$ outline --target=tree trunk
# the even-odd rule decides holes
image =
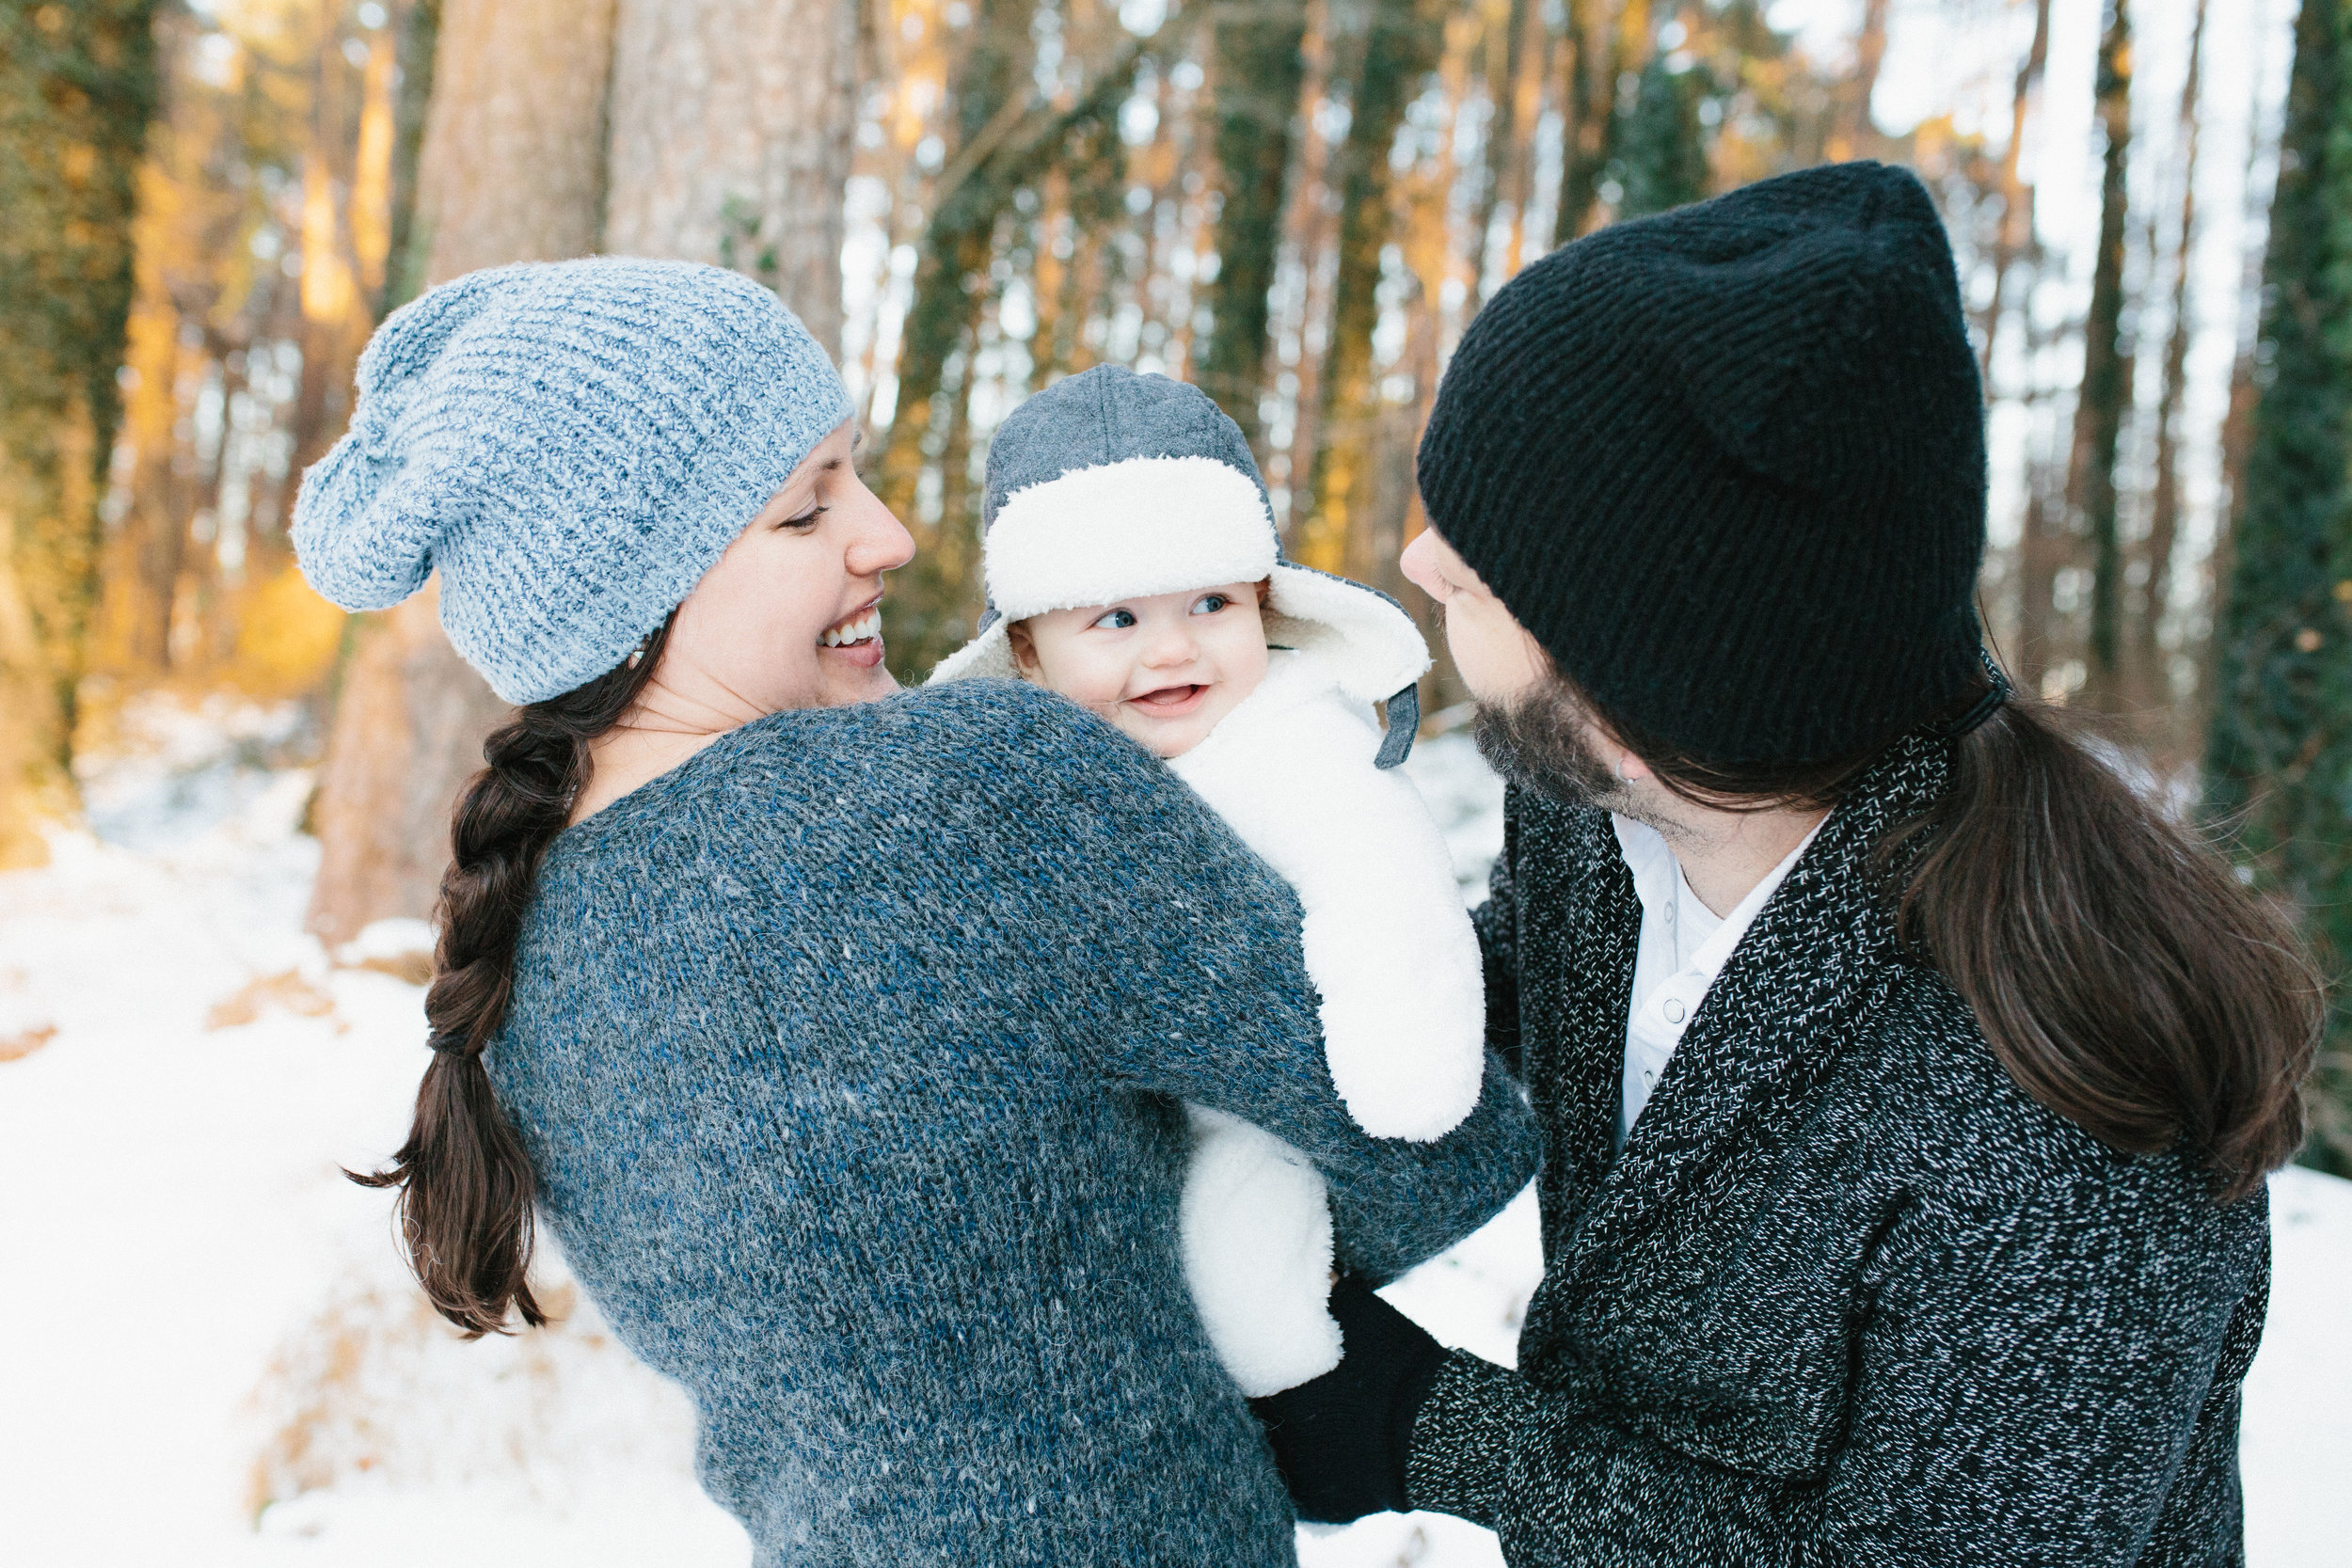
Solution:
[[[1009,123],[1029,93],[1031,8],[1025,0],[981,0],[954,85],[953,121],[956,131],[918,252],[912,300],[902,325],[894,416],[874,469],[876,493],[914,533],[917,553],[884,607],[887,641],[898,678],[914,682],[971,632],[977,548],[973,519],[940,509],[928,518],[919,504],[925,472],[942,460],[955,417],[946,385],[950,363],[964,352],[993,286],[990,274],[995,227],[1013,192],[984,156],[992,128]]]
[[[309,140],[304,148],[299,291],[301,369],[291,425],[291,470],[298,474],[322,458],[349,420],[355,365],[373,322],[373,296],[355,264],[359,247],[349,245],[338,191],[348,192],[351,228],[382,224],[389,193],[377,185],[377,212],[363,217],[346,135],[346,93],[353,85],[331,28],[317,40]],[[296,494],[291,485],[282,499],[286,517],[273,520],[283,539]]]
[[[420,160],[417,222],[426,260],[421,280],[426,286],[483,267],[527,260],[556,260],[591,254],[599,248],[606,182],[607,87],[612,67],[615,0],[442,0],[430,103]]]
[[[1571,43],[1566,67],[1562,185],[1555,221],[1554,245],[1564,244],[1585,231],[1592,222],[1605,173],[1616,154],[1620,119],[1616,112],[1622,76],[1645,65],[1652,51],[1651,0],[1566,0],[1565,30]]]
[[[2099,50],[2095,103],[2106,142],[2100,233],[2085,341],[2084,372],[2074,424],[2072,473],[2080,531],[2090,547],[2092,578],[2087,645],[2087,699],[2096,706],[2119,706],[2123,570],[2118,526],[2117,455],[2122,425],[2132,393],[2132,359],[2122,335],[2132,68],[2129,0],[2108,0],[2107,23]]]
[[[437,622],[437,590],[429,589],[372,621],[344,677],[311,821],[324,851],[308,927],[329,945],[348,941],[373,919],[430,914],[448,857],[451,814],[459,790],[480,767],[483,739],[510,711],[452,650]]]
[[[428,286],[484,265],[584,255],[596,249],[604,183],[605,95],[612,42],[612,0],[443,0],[419,177],[416,245],[427,256],[421,282]],[[478,766],[481,741],[509,710],[450,647],[437,626],[435,598],[428,593],[369,621],[345,673],[314,814],[323,854],[307,923],[330,943],[347,940],[373,920],[431,913],[446,860],[450,813],[458,788]]]
[[[117,380],[134,291],[133,225],[137,171],[157,95],[153,0],[86,0],[73,6],[0,2],[0,546],[8,557],[0,594],[0,865],[37,859],[44,851],[33,823],[70,799],[72,756],[97,594],[101,534],[99,506],[121,408]]]
[[[2053,0],[2037,0],[2035,28],[2026,56],[2018,69],[2013,89],[2010,134],[2002,156],[1999,185],[2003,203],[1993,249],[1991,295],[1982,319],[1982,372],[1988,396],[1991,392],[1994,344],[2005,312],[2005,291],[2010,273],[2027,251],[2033,241],[2032,192],[2021,181],[2020,163],[2024,136],[2030,111],[2038,98],[2047,58]]]
[[[1856,60],[1854,73],[1845,85],[1837,123],[1826,150],[1830,161],[1841,161],[1868,155],[1875,132],[1870,115],[1870,104],[1885,50],[1888,0],[1865,0],[1863,20],[1856,38]]]
[[[620,0],[611,84],[611,153],[604,245],[612,253],[686,259],[734,268],[774,289],[831,353],[838,354],[842,309],[843,200],[854,131],[859,0]]]
[[[1259,410],[1268,350],[1269,293],[1275,280],[1294,146],[1294,125],[1305,75],[1304,38],[1307,20],[1305,0],[1272,0],[1216,22],[1211,68],[1219,199],[1215,237],[1219,271],[1206,291],[1212,324],[1209,341],[1198,348],[1196,380],[1241,427],[1255,448],[1263,442]]]
[[[1395,228],[1391,151],[1399,125],[1443,48],[1445,9],[1438,0],[1375,0],[1346,136],[1326,175],[1327,187],[1338,192],[1340,210],[1337,264],[1328,341],[1320,388],[1319,445],[1312,455],[1307,515],[1294,518],[1293,552],[1302,563],[1331,571],[1346,570],[1351,531],[1368,518],[1378,414],[1372,339],[1378,321],[1382,251]]]
[[[2192,332],[2190,282],[2197,230],[2195,186],[2199,150],[2201,47],[2207,13],[2206,0],[2198,0],[2193,17],[2189,56],[2179,110],[2181,198],[2175,237],[2175,262],[2169,330],[2156,412],[2153,487],[2145,556],[2147,574],[2134,637],[2132,695],[2153,712],[2171,706],[2161,632],[2169,607],[2179,523],[2179,412]]]
[[[422,287],[426,261],[425,247],[419,243],[416,226],[421,153],[432,99],[437,48],[443,0],[408,0],[400,14],[397,51],[399,85],[393,106],[393,136],[389,172],[390,185],[387,221],[387,260],[382,291],[373,305],[377,322],[412,298]]]
[[[2352,0],[2305,0],[2299,16],[2269,231],[2262,338],[2269,376],[2254,414],[2226,597],[2218,611],[2217,685],[2205,775],[2208,811],[2232,825],[2261,885],[2301,911],[2323,974],[2341,976],[2352,958],[2352,836],[2343,803],[2352,797],[2352,243],[2340,215],[2352,209],[2352,60],[2345,55]],[[2340,985],[2332,993],[2318,1083],[2316,1159],[2341,1173],[2352,1173],[2352,999]]]
[[[1509,0],[1502,18],[1501,38],[1486,40],[1486,91],[1492,109],[1486,135],[1485,166],[1470,242],[1470,261],[1474,270],[1473,295],[1482,303],[1488,294],[1486,280],[1491,272],[1506,281],[1518,265],[1517,245],[1506,236],[1505,257],[1501,267],[1490,267],[1488,260],[1497,214],[1507,210],[1514,235],[1518,228],[1524,198],[1520,188],[1529,153],[1528,135],[1534,116],[1525,88],[1532,26],[1540,26],[1539,8],[1528,0]]]

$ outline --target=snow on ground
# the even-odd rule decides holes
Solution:
[[[622,1352],[552,1264],[548,1295],[569,1308],[555,1331],[465,1345],[424,1311],[394,1256],[386,1198],[342,1180],[398,1144],[423,1059],[421,990],[396,976],[419,929],[392,927],[334,958],[299,931],[316,846],[295,832],[310,781],[280,759],[294,732],[285,713],[220,707],[135,715],[119,755],[87,780],[95,833],[59,834],[51,867],[0,878],[0,1557],[26,1568],[232,1565],[405,1568],[424,1552],[444,1568],[741,1567],[749,1555],[741,1531],[693,1486],[686,1402]],[[2352,1185],[2293,1171],[2277,1180],[2278,1276],[2269,1330],[2249,1387],[2245,1447],[2250,1561],[2258,1568],[2310,1568],[2340,1561],[2352,1513],[2341,1479],[2352,1466]],[[1506,1361],[1539,1264],[1533,1198],[1524,1196],[1492,1225],[1391,1291],[1446,1340]],[[1379,1518],[1300,1543],[1305,1568],[1497,1568],[1493,1537],[1455,1520]],[[1412,770],[1448,819],[1470,885],[1499,842],[1496,787],[1463,737],[1445,735],[1418,751]]]

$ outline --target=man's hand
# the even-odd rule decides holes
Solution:
[[[1337,1368],[1303,1385],[1249,1402],[1263,1426],[1299,1517],[1309,1522],[1344,1523],[1376,1512],[1406,1510],[1406,1468],[1413,1422],[1436,1378],[1446,1352],[1423,1330],[1354,1277],[1343,1276],[1334,1288],[1328,1305],[1343,1334],[1343,1359]]]

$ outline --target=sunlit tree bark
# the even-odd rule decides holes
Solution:
[[[682,258],[732,267],[771,286],[833,353],[840,349],[843,204],[853,135],[859,4],[851,0],[620,0],[612,66],[610,162],[604,246],[612,253]]]
[[[487,264],[580,256],[596,250],[605,179],[605,87],[612,65],[612,0],[443,0],[420,175],[417,238],[427,258],[421,281],[428,285]],[[427,593],[371,620],[345,672],[314,813],[323,856],[309,915],[310,927],[330,942],[347,940],[373,919],[429,913],[447,856],[449,813],[459,786],[480,764],[480,742],[508,710],[448,645],[437,625],[436,598]]]
[[[1257,445],[1263,440],[1259,410],[1267,355],[1268,294],[1274,281],[1294,149],[1294,128],[1306,70],[1303,45],[1308,14],[1304,0],[1273,0],[1216,20],[1211,60],[1219,206],[1214,235],[1219,271],[1207,291],[1213,327],[1197,351],[1195,378]]]
[[[1864,0],[1863,19],[1856,36],[1854,72],[1844,87],[1838,119],[1826,150],[1831,161],[1842,161],[1868,154],[1872,131],[1870,104],[1886,46],[1889,0]]]
[[[1378,321],[1382,251],[1394,230],[1392,148],[1406,108],[1438,61],[1444,42],[1444,9],[1438,0],[1375,0],[1360,69],[1356,78],[1348,133],[1325,177],[1340,206],[1336,283],[1321,388],[1321,444],[1312,456],[1307,515],[1293,521],[1293,549],[1302,563],[1343,571],[1351,530],[1369,513],[1372,455],[1378,417],[1372,336]]]

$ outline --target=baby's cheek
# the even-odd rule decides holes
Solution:
[[[1064,672],[1063,692],[1084,705],[1098,709],[1116,704],[1124,695],[1127,671],[1122,662],[1097,657],[1079,659]]]

